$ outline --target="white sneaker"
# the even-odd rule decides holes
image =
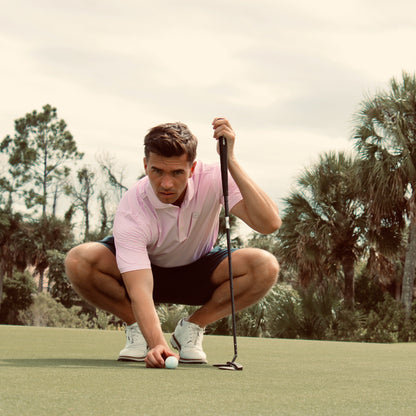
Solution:
[[[202,348],[202,342],[204,329],[195,324],[191,323],[184,319],[181,319],[177,325],[174,333],[173,333],[170,341],[173,347],[179,351],[180,358],[179,362],[184,363],[197,363],[202,364],[207,363],[206,355]]]
[[[121,350],[119,354],[118,361],[130,361],[143,362],[149,350],[145,339],[141,332],[137,322],[129,326],[125,325],[125,330],[127,341],[125,347]]]

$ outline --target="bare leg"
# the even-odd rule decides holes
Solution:
[[[273,255],[263,250],[252,248],[248,248],[238,250],[232,253],[234,297],[235,301],[235,310],[239,311],[257,302],[267,294],[267,293],[276,282],[279,270],[279,266],[277,261]],[[231,313],[231,306],[228,267],[228,259],[224,259],[219,265],[212,275],[212,280],[218,287],[209,301],[192,315],[189,317],[189,321],[203,327],[220,319],[227,316]]]
[[[82,244],[72,249],[68,254],[66,260],[66,273],[75,291],[83,298],[93,305],[117,316],[129,325],[136,321],[132,311],[131,304],[126,291],[122,283],[122,277],[117,267],[115,257],[109,249],[102,244],[93,242]]]

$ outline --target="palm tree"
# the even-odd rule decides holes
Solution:
[[[324,154],[320,158],[319,162],[310,169],[306,169],[298,180],[298,188],[285,200],[287,207],[284,212],[282,226],[279,232],[283,262],[293,267],[298,271],[300,280],[306,286],[313,280],[329,276],[335,278],[340,270],[344,280],[344,298],[347,306],[352,308],[354,301],[354,267],[357,257],[362,251],[362,237],[365,233],[366,223],[366,213],[365,208],[357,195],[355,173],[356,165],[354,159],[341,152]]]
[[[356,127],[354,133],[355,146],[363,163],[362,176],[365,180],[369,213],[374,229],[386,223],[395,224],[395,228],[403,228],[408,224],[408,241],[402,283],[402,300],[408,317],[410,315],[413,293],[416,263],[416,120],[416,76],[404,72],[400,81],[393,78],[390,82],[390,89],[365,99],[362,103],[356,117]]]

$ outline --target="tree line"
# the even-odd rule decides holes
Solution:
[[[280,237],[287,260],[298,272],[302,282],[318,279],[324,275],[333,276],[337,270],[342,271],[345,302],[350,306],[354,306],[354,289],[356,263],[365,261],[370,274],[380,284],[394,291],[395,296],[400,299],[409,317],[412,307],[416,261],[416,89],[415,76],[403,72],[401,80],[392,79],[389,88],[363,100],[356,115],[353,137],[355,152],[354,156],[349,156],[342,152],[322,154],[318,163],[305,171],[298,181],[298,189],[286,199],[285,219]]]
[[[254,234],[245,242],[234,232],[234,247],[251,246],[264,248],[275,254],[282,266],[280,282],[263,301],[238,315],[239,334],[257,336],[297,337],[320,339],[349,339],[363,341],[416,341],[416,326],[414,300],[416,261],[416,75],[403,72],[400,78],[392,78],[386,89],[364,98],[355,114],[351,152],[328,152],[320,155],[316,163],[304,169],[288,197],[284,199],[281,230],[270,236]],[[96,173],[86,165],[78,168],[75,175],[70,174],[83,157],[64,121],[58,119],[56,110],[47,104],[40,113],[35,111],[16,121],[14,137],[6,136],[0,144],[0,149],[7,161],[7,167],[0,172],[0,240],[1,248],[0,271],[0,300],[4,280],[5,286],[0,315],[2,321],[19,320],[15,310],[10,317],[10,301],[15,294],[9,287],[11,282],[29,270],[39,278],[39,291],[44,274],[48,274],[48,293],[66,308],[78,307],[76,313],[88,313],[98,322],[98,312],[87,307],[72,291],[64,275],[63,260],[68,249],[80,241],[97,239],[111,233],[112,212],[124,190],[122,176],[107,159],[99,163],[105,186],[97,190]],[[176,305],[159,305],[162,325],[170,331],[170,317],[184,308]],[[91,203],[94,198],[100,209],[99,227],[91,231]],[[82,215],[84,228],[81,238],[72,232],[74,215],[77,210]],[[228,320],[224,319],[208,328],[208,333],[226,333],[230,330]],[[56,206],[64,197],[68,208],[62,217],[57,216]],[[32,296],[28,296],[23,311],[30,307]],[[219,245],[223,241],[220,223]],[[109,210],[109,194],[113,204]]]
[[[57,110],[48,104],[39,111],[35,110],[16,120],[14,135],[7,135],[0,143],[0,151],[3,158],[0,173],[0,322],[11,323],[21,323],[17,313],[31,303],[34,279],[37,283],[36,292],[45,291],[67,307],[82,303],[72,290],[64,274],[64,259],[67,252],[72,246],[83,241],[97,240],[111,233],[113,213],[121,194],[126,188],[123,184],[123,171],[118,168],[110,157],[103,155],[98,159],[97,169],[82,163],[84,154],[78,150],[77,145],[64,120],[58,118]],[[98,206],[99,219],[92,217]],[[60,206],[65,208],[62,215],[58,214]],[[47,272],[47,288],[43,281]],[[82,308],[90,310],[85,303]],[[93,229],[92,222],[96,224]]]

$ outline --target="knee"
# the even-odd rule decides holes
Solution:
[[[91,267],[91,263],[90,265],[83,253],[82,245],[73,248],[68,252],[65,261],[65,268],[66,274],[71,283],[76,285],[84,280],[83,278],[85,274],[88,274]]]
[[[77,272],[80,268],[81,257],[79,252],[79,248],[75,247],[70,250],[67,254],[66,258],[65,259],[65,268],[66,274],[70,281],[72,282],[76,278],[78,274]]]
[[[66,274],[73,286],[82,287],[92,284],[96,279],[105,275],[117,280],[121,280],[121,275],[116,263],[115,255],[110,250],[100,243],[88,242],[89,243],[84,243],[71,249],[66,256],[65,263]]]
[[[280,269],[279,264],[275,256],[268,252],[263,250],[259,250],[258,256],[253,269],[256,281],[257,284],[261,285],[264,289],[268,290],[273,287],[277,281]]]

